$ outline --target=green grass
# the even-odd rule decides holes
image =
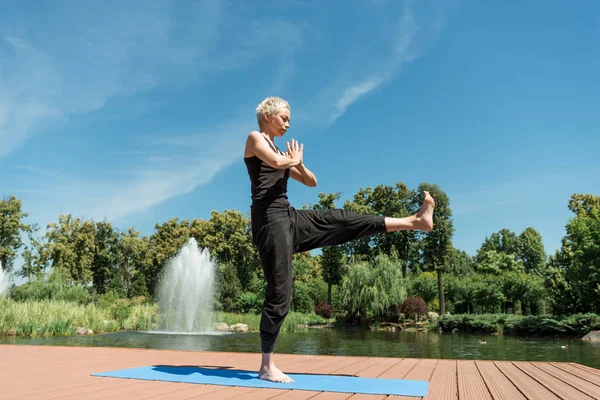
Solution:
[[[134,300],[119,299],[104,302],[99,305],[78,303],[60,300],[41,300],[17,301],[6,298],[0,298],[0,336],[66,336],[75,335],[77,327],[84,327],[96,333],[112,332],[122,330],[149,330],[159,321],[158,308],[156,304],[140,303]],[[240,323],[248,325],[249,331],[259,331],[260,314],[240,314],[217,312],[214,315],[214,322],[224,322],[229,325]],[[321,324],[326,322],[323,318],[313,313],[307,314],[290,312],[285,320],[281,330],[285,332],[293,332],[301,329],[299,325]]]
[[[308,325],[321,324],[326,322],[325,319],[313,313],[306,313],[290,312],[285,319],[281,329],[282,332],[292,332],[297,331],[300,329],[299,325]],[[248,325],[249,331],[258,331],[260,323],[260,314],[240,314],[220,312],[214,312],[214,322],[223,322],[229,325],[240,323]]]
[[[47,300],[20,302],[5,298],[0,298],[0,335],[5,336],[67,336],[75,334],[77,327],[84,327],[90,329],[95,333],[110,332],[125,329],[149,329],[156,318],[156,306],[143,304],[129,306],[127,314],[123,314],[124,318],[120,318],[119,314],[115,315],[116,308],[102,308],[92,304],[82,305],[77,303],[57,300]]]

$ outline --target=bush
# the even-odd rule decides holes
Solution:
[[[315,314],[316,314],[324,318],[329,319],[333,317],[335,312],[335,310],[333,306],[332,305],[325,302],[320,302],[319,304],[315,305],[314,310]]]
[[[405,283],[402,275],[400,263],[386,256],[380,255],[375,258],[374,266],[364,262],[351,263],[348,273],[343,279],[340,291],[341,304],[348,320],[369,320],[376,319],[384,315],[390,307],[403,301],[406,297]]]
[[[441,315],[437,322],[444,332],[450,332],[456,329],[461,332],[474,333],[502,333],[506,335],[530,335],[549,336],[553,335],[564,336],[582,336],[593,330],[600,329],[600,316],[595,314],[578,314],[565,317],[533,316],[521,316],[509,314],[464,314],[460,315]]]
[[[293,311],[303,313],[312,313],[314,306],[314,302],[310,296],[310,290],[309,286],[305,283],[301,282],[295,282],[293,286],[293,292],[292,303]]]
[[[87,287],[77,285],[73,286],[68,284],[63,271],[59,269],[52,272],[46,280],[42,279],[34,280],[12,288],[10,294],[10,298],[17,301],[25,301],[62,300],[70,302],[75,302],[79,304],[87,304],[91,302],[92,297]]]
[[[418,316],[427,315],[428,309],[426,302],[420,297],[416,296],[408,296],[402,304],[399,309],[400,313],[401,313],[408,317],[412,318],[416,320]]]
[[[236,302],[236,308],[238,312],[243,313],[258,313],[261,311],[263,303],[263,298],[255,293],[249,292],[244,292],[238,298]]]
[[[53,298],[56,300],[62,300],[68,302],[72,302],[80,304],[87,304],[91,302],[92,297],[89,291],[85,288],[81,286],[72,286],[63,289],[56,294]]]

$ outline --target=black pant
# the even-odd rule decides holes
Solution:
[[[260,332],[262,352],[267,354],[273,352],[278,334],[290,307],[292,287],[292,255],[297,252],[304,252],[317,248],[345,243],[358,238],[386,231],[384,216],[364,215],[340,209],[314,210],[297,210],[290,206],[278,206],[263,210],[252,208],[252,232],[254,242],[258,249],[267,285],[260,325]]]

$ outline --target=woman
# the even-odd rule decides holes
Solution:
[[[290,206],[287,195],[287,184],[289,177],[311,187],[317,186],[316,176],[303,164],[303,146],[293,139],[286,143],[286,153],[280,151],[274,143],[275,137],[282,137],[290,126],[290,107],[286,101],[278,97],[269,97],[259,104],[256,110],[259,130],[251,132],[247,139],[244,158],[250,178],[252,195],[251,220],[253,240],[258,249],[264,274],[267,284],[260,325],[262,361],[258,378],[276,382],[294,382],[276,367],[272,357],[276,340],[283,321],[289,310],[292,290],[292,255],[297,252],[303,252],[322,247],[341,244],[364,236],[401,230],[417,230],[430,231],[433,227],[434,200],[426,191],[423,206],[417,214],[404,218],[393,218],[370,215],[363,215],[339,209],[333,210],[297,210]]]

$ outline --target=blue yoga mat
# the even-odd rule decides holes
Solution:
[[[188,383],[261,388],[287,389],[368,394],[416,396],[425,396],[430,382],[414,380],[367,378],[347,376],[300,374],[287,374],[296,382],[292,383],[277,383],[258,379],[258,373],[238,370],[205,368],[187,366],[183,367],[169,366],[146,366],[142,367],[92,374],[92,376],[121,378]]]

